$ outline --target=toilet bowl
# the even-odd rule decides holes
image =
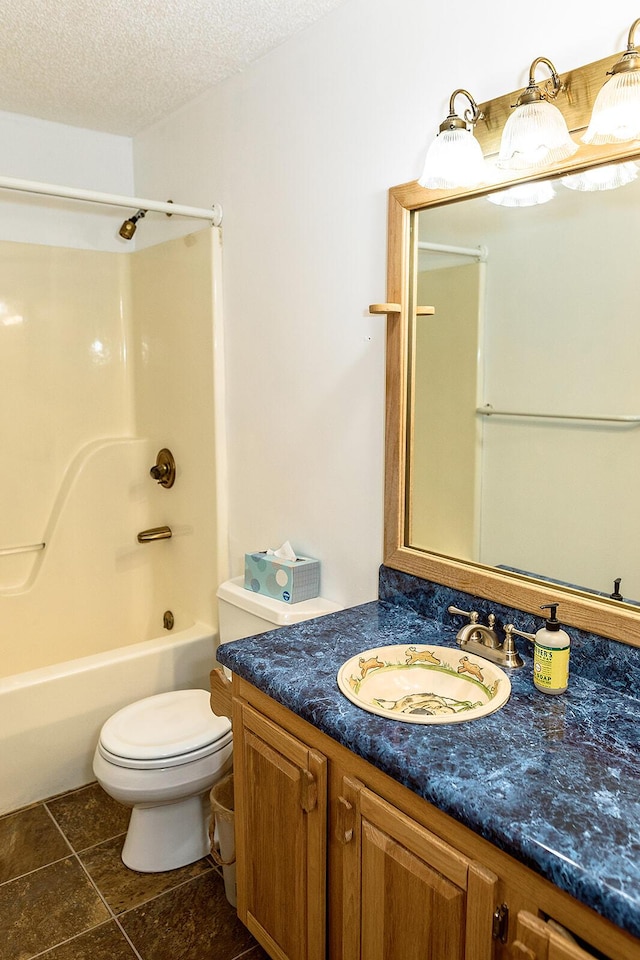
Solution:
[[[133,809],[121,857],[126,866],[141,872],[162,872],[193,862],[207,855],[210,851],[208,829],[210,813],[208,794],[214,783],[230,771],[232,764],[232,738],[230,721],[211,712],[208,690],[180,690],[149,697],[124,707],[108,719],[102,727],[93,762],[94,773],[101,786],[112,798]]]

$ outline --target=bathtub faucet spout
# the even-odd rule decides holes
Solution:
[[[172,529],[168,526],[165,525],[141,531],[137,535],[137,539],[139,543],[144,543],[164,539],[168,539],[172,537]]]

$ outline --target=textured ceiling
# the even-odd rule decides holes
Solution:
[[[0,55],[3,68],[0,84],[0,110],[123,135],[135,134],[247,65],[345,0],[3,0],[0,9]]]

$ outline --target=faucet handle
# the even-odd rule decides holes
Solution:
[[[171,452],[168,448],[162,448],[158,453],[156,459],[156,463],[150,468],[149,473],[152,478],[165,488],[169,488],[173,486],[176,478],[176,466],[174,458]]]
[[[513,634],[520,636],[531,641],[535,641],[535,634],[524,632],[519,630],[515,628],[513,624],[506,624],[504,628],[506,636]]]
[[[477,623],[479,620],[479,613],[476,611],[465,611],[458,608],[452,605],[447,608],[450,614],[456,615],[460,615],[468,618],[471,623]]]

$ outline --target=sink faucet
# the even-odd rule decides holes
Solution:
[[[462,627],[458,632],[456,639],[461,646],[466,646],[471,641],[480,643],[489,648],[497,649],[502,645],[495,629],[495,615],[489,613],[487,625],[479,622],[479,616],[476,611],[472,611],[470,615],[471,619],[470,623]],[[449,607],[449,612],[454,613],[465,613],[453,607]]]
[[[505,637],[502,642],[496,630],[496,618],[494,614],[490,613],[487,618],[487,624],[480,623],[478,611],[464,611],[450,604],[447,610],[450,614],[466,616],[470,622],[462,627],[456,635],[456,641],[462,648],[500,665],[513,669],[523,666],[523,661],[516,649],[513,635],[517,634],[532,639],[531,635],[522,633],[511,624],[505,625]]]

